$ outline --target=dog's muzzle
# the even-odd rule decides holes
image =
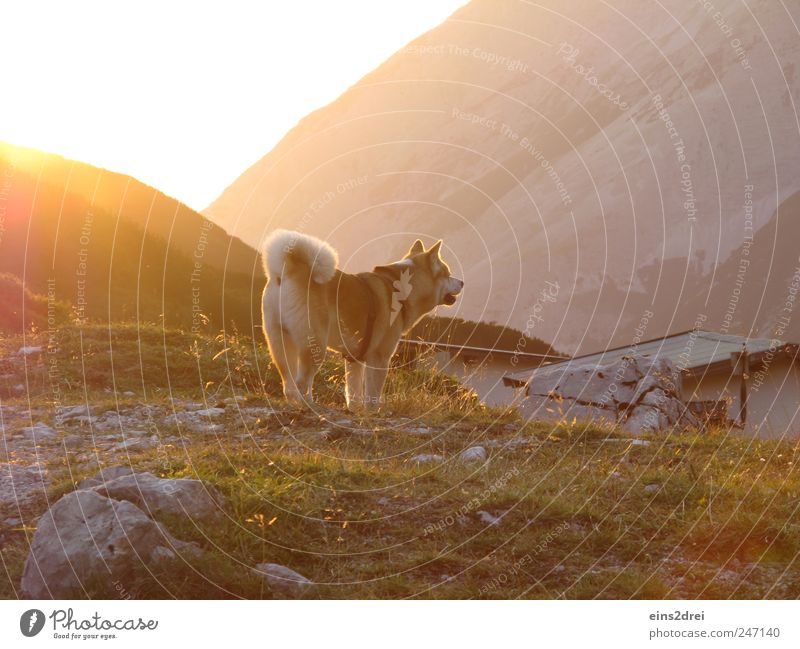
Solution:
[[[443,297],[443,305],[451,306],[455,304],[457,300],[457,297],[463,289],[464,283],[462,280],[451,280],[455,283],[457,283],[455,290],[447,293]]]

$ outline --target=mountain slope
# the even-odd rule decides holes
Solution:
[[[600,4],[584,0],[572,3],[474,0],[441,25],[410,44],[328,106],[308,116],[271,151],[230,186],[204,214],[253,246],[271,229],[290,226],[333,241],[347,269],[363,269],[401,254],[412,237],[445,238],[448,262],[467,282],[457,316],[512,325],[568,351],[585,351],[627,343],[640,334],[649,337],[692,327],[700,314],[712,328],[725,319],[732,286],[724,269],[750,235],[760,242],[758,255],[773,255],[774,233],[762,229],[800,188],[800,125],[797,118],[800,41],[787,8],[765,0],[707,10],[702,3],[669,2],[652,5],[626,0]],[[765,304],[761,310],[740,310],[726,325],[731,333],[771,330],[777,304]],[[768,279],[779,296],[791,281],[782,271]],[[549,281],[559,286],[555,301],[541,301]],[[800,337],[800,317],[796,317],[787,333]]]
[[[49,154],[0,144],[0,271],[22,279],[24,288],[72,305],[74,318],[98,321],[138,320],[211,330],[232,324],[249,333],[253,328],[254,310],[264,280],[256,252],[185,206],[134,179]],[[21,296],[8,296],[15,303],[23,304]],[[7,285],[12,293],[16,285],[12,282]],[[29,322],[20,315],[20,326]]]

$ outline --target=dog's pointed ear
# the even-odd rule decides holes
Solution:
[[[440,257],[440,253],[442,242],[442,240],[438,240],[432,247],[427,250],[427,254],[431,255],[433,257]]]
[[[421,240],[417,239],[411,247],[405,257],[406,259],[421,253],[425,252],[424,246]]]

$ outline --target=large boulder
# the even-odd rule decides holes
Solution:
[[[526,387],[526,397],[520,405],[527,418],[551,421],[587,420],[621,426],[624,430],[636,434],[697,426],[697,421],[680,397],[680,372],[668,359],[637,356],[627,356],[615,362],[601,365],[594,364],[566,363],[537,372]]]
[[[147,578],[152,568],[160,562],[175,558],[177,552],[194,554],[196,550],[192,545],[175,539],[158,523],[152,520],[133,503],[113,500],[89,490],[80,490],[66,495],[59,500],[43,515],[38,524],[24,568],[21,584],[23,596],[34,599],[64,599],[82,596],[87,588],[103,588],[111,592],[115,581],[127,581],[138,576]]]
[[[135,504],[153,516],[164,514],[173,515],[184,515],[194,519],[198,519],[222,516],[225,503],[224,497],[213,487],[200,480],[190,479],[167,479],[159,478],[148,472],[136,472],[125,467],[115,467],[105,470],[103,474],[81,484],[84,488],[88,486],[98,494],[119,500],[125,500]]]

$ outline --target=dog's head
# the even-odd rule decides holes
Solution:
[[[396,292],[395,300],[403,303],[410,317],[406,320],[415,320],[440,305],[451,306],[455,304],[465,284],[462,280],[452,277],[450,269],[441,257],[441,240],[426,250],[421,241],[417,239],[402,261],[386,266],[377,267],[375,271],[381,273],[389,273],[393,280],[393,286]]]

